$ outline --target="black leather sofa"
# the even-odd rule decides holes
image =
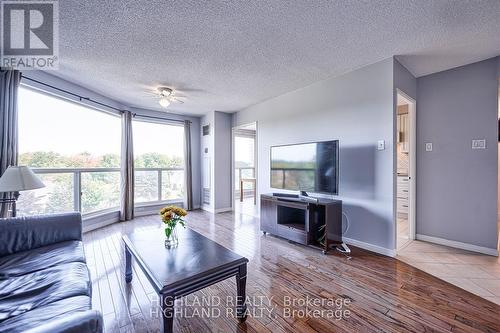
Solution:
[[[77,213],[0,219],[0,332],[52,332],[84,332],[95,333],[102,332],[102,317],[99,312],[91,309],[91,280],[84,253],[82,239],[82,226],[81,215]]]

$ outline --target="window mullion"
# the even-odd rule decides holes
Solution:
[[[81,198],[82,194],[81,185],[81,172],[76,170],[73,174],[74,192],[74,196],[73,194],[74,200],[74,210],[77,211],[81,212]]]
[[[161,201],[162,199],[162,170],[160,169],[157,170],[158,174],[158,200]]]

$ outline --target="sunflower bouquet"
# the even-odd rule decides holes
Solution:
[[[187,215],[187,211],[179,207],[175,206],[166,206],[160,210],[160,214],[162,219],[162,221],[165,225],[165,237],[166,235],[165,244],[168,248],[169,247],[177,244],[178,242],[177,236],[175,228],[179,224],[185,227],[186,223],[183,218],[183,217]]]

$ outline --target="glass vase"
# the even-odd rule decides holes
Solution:
[[[178,237],[177,232],[175,227],[173,228],[165,228],[165,246],[166,248],[170,248],[174,247],[178,245]]]

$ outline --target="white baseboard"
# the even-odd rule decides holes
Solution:
[[[479,246],[467,243],[464,243],[456,241],[449,240],[441,238],[435,237],[419,234],[416,235],[417,240],[420,240],[428,242],[437,244],[470,251],[494,256],[498,256],[499,254],[498,250],[496,249]]]
[[[232,211],[232,209],[231,207],[221,208],[215,209],[209,206],[203,205],[201,208],[201,209],[211,213],[216,214],[229,211]]]
[[[389,249],[357,240],[349,238],[343,237],[343,241],[349,245],[351,245],[370,251],[387,256],[391,257],[395,257],[396,255],[396,250],[394,249]]]
[[[202,210],[212,213],[214,213],[214,209],[211,206],[203,205],[201,207]]]
[[[215,214],[229,211],[232,211],[232,207],[227,207],[225,208],[221,208],[215,209],[215,213],[217,213]]]

